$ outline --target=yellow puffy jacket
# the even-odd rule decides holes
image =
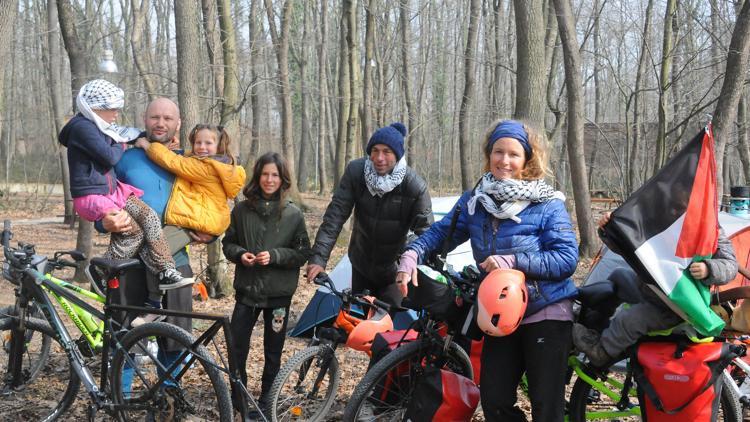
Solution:
[[[218,236],[224,233],[230,224],[230,211],[227,201],[234,198],[244,186],[246,175],[243,167],[223,163],[209,157],[181,156],[171,151],[159,143],[152,143],[146,154],[158,165],[174,174],[176,178],[165,213],[165,223]]]

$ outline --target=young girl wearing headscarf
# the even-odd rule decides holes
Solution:
[[[143,194],[141,190],[118,181],[113,169],[123,154],[128,137],[123,135],[124,130],[115,124],[120,110],[124,105],[124,91],[108,81],[97,79],[86,83],[80,90],[76,99],[78,113],[64,127],[59,135],[59,142],[66,147],[70,176],[70,187],[75,211],[83,218],[89,221],[97,221],[109,213],[124,209],[136,223],[128,233],[111,233],[110,244],[104,256],[111,259],[125,259],[139,256],[150,271],[158,275],[158,284],[148,285],[149,294],[146,306],[158,309],[161,305],[162,292],[194,283],[192,278],[183,278],[176,268],[161,230],[161,221],[155,212],[139,198]],[[148,321],[142,316],[133,321],[134,326]],[[159,319],[148,314],[151,320]]]

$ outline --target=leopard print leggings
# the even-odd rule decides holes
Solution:
[[[123,208],[137,224],[133,224],[130,231],[122,233],[112,233],[109,246],[104,256],[110,259],[126,259],[139,256],[150,272],[157,274],[167,269],[175,269],[175,264],[170,252],[169,247],[162,233],[161,222],[156,212],[136,196],[131,194]]]

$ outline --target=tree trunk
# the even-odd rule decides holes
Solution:
[[[184,147],[187,143],[187,134],[200,120],[199,93],[200,89],[198,76],[200,71],[200,50],[199,46],[200,40],[199,27],[200,21],[197,3],[190,1],[174,0],[174,6],[177,61],[177,81],[179,106],[181,115],[180,144]]]
[[[569,0],[554,0],[564,57],[568,104],[567,123],[567,138],[568,150],[577,221],[580,235],[579,253],[585,257],[593,257],[598,249],[598,242],[592,219],[590,195],[587,185],[587,181],[583,143],[583,97],[581,77],[581,61],[579,47],[577,43],[574,17]]]
[[[469,23],[467,35],[466,47],[464,53],[464,92],[461,101],[459,116],[459,147],[462,189],[466,190],[470,189],[474,182],[471,170],[471,163],[476,159],[470,155],[470,144],[472,140],[469,128],[469,118],[470,114],[469,109],[474,96],[475,86],[475,60],[478,29],[477,31],[480,8],[480,0],[471,0],[469,12]]]
[[[271,0],[265,0],[266,11],[269,23],[269,29],[277,58],[279,85],[278,95],[281,106],[281,139],[282,149],[288,164],[291,181],[289,192],[291,198],[298,204],[302,204],[297,185],[295,166],[295,154],[293,142],[293,120],[291,90],[289,75],[288,55],[289,51],[289,34],[293,0],[284,0],[280,24],[280,30],[277,30],[272,2]]]
[[[517,39],[516,100],[514,118],[526,121],[538,128],[544,128],[546,70],[544,66],[545,61],[543,0],[514,0],[515,18]]]
[[[363,125],[362,142],[364,146],[374,130],[372,120],[373,110],[372,100],[373,92],[373,70],[375,66],[375,48],[374,44],[375,20],[374,8],[376,7],[376,0],[369,0],[365,11],[366,15],[365,40],[365,55],[363,95]]]
[[[319,105],[319,119],[317,149],[317,164],[319,184],[319,189],[318,193],[322,194],[327,191],[326,153],[328,134],[328,125],[327,112],[328,98],[327,70],[328,66],[327,59],[327,38],[328,24],[327,1],[321,2],[320,27],[321,35],[319,47],[319,52],[318,81],[320,92],[318,101]]]
[[[717,175],[722,175],[724,151],[732,130],[732,124],[735,119],[748,65],[748,51],[750,47],[750,1],[745,1],[737,18],[730,42],[724,79],[719,98],[713,117],[713,128],[716,145]],[[719,183],[717,191],[720,196],[727,187],[723,186],[721,179],[717,177]]]
[[[220,30],[219,38],[222,48],[222,57],[224,69],[213,76],[218,79],[220,75],[223,79],[221,85],[217,84],[217,88],[224,91],[216,91],[221,95],[220,104],[221,123],[232,139],[239,141],[239,129],[237,107],[239,100],[239,88],[235,30],[231,16],[231,6],[229,0],[216,0]],[[208,290],[214,293],[214,297],[224,297],[231,296],[234,292],[232,281],[228,275],[228,268],[222,252],[221,235],[219,239],[207,245],[208,281],[213,288]],[[213,22],[216,15],[204,9],[204,20],[208,18]],[[231,151],[232,155],[236,156],[237,151]],[[217,60],[213,57],[212,62]]]
[[[301,130],[300,145],[298,165],[299,170],[298,185],[300,192],[307,192],[309,168],[308,161],[310,137],[309,138],[310,127],[308,105],[310,95],[307,83],[308,44],[307,41],[309,32],[308,17],[308,9],[307,5],[303,5],[303,20],[302,41],[299,48],[299,53],[297,56],[300,75],[299,78],[299,89],[301,100],[300,108],[301,120]]]
[[[63,99],[61,94],[63,87],[61,72],[61,58],[60,41],[58,33],[59,26],[56,2],[48,2],[47,13],[47,38],[49,59],[46,67],[49,80],[49,92],[52,108],[54,127],[53,141],[56,149],[61,170],[64,196],[64,224],[71,225],[75,219],[75,214],[73,206],[73,200],[70,191],[69,169],[67,158],[67,149],[57,141],[57,135],[65,124]],[[5,22],[5,18],[0,17],[0,22]],[[0,45],[7,45],[1,41]]]
[[[222,45],[223,40],[217,27],[217,15],[218,3],[222,0],[201,0],[201,20],[205,35],[204,39],[207,51],[214,90],[214,94],[209,96],[211,100],[211,112],[210,121],[220,117],[219,112],[219,108],[215,106],[216,97],[222,96],[224,89],[223,85],[225,78],[222,57],[219,53],[219,49],[225,49]],[[231,22],[231,11],[227,10],[230,20]],[[234,32],[233,27],[230,31]]]
[[[148,58],[151,53],[142,46],[142,40],[144,32],[148,26],[146,22],[148,11],[149,1],[145,0],[141,0],[139,5],[137,0],[131,0],[132,25],[132,29],[130,42],[132,51],[133,61],[144,84],[150,102],[157,97],[157,88],[151,76],[152,69],[150,69]]]
[[[346,16],[347,22],[346,26],[347,58],[349,69],[350,98],[349,115],[347,125],[347,151],[346,160],[347,162],[360,155],[365,146],[360,144],[359,106],[361,94],[359,61],[360,61],[358,46],[359,42],[358,29],[357,24],[358,20],[357,13],[357,0],[345,0],[345,3],[350,3],[347,7],[348,12]]]
[[[672,21],[675,16],[677,8],[677,4],[676,0],[668,0],[667,3],[664,21],[664,29],[662,47],[662,57],[659,80],[658,128],[655,153],[654,174],[663,166],[666,161],[666,130],[668,123],[667,109],[668,93],[672,63],[673,47],[673,30]]]
[[[641,106],[640,102],[641,96],[641,87],[648,54],[648,41],[650,37],[651,19],[653,8],[654,0],[649,0],[646,9],[644,27],[636,74],[635,84],[633,92],[634,99],[633,114],[633,122],[634,130],[632,147],[630,148],[629,159],[626,161],[629,168],[628,172],[627,195],[633,192],[639,186],[641,181],[637,178],[638,174],[638,169],[640,141],[643,132],[640,121],[641,117]]]
[[[348,1],[342,1],[342,9],[340,27],[339,54],[338,97],[339,101],[338,126],[336,142],[336,150],[334,170],[334,184],[337,184],[343,173],[346,163],[347,141],[347,130],[351,92],[350,92],[348,56],[348,45],[346,40],[347,34],[348,8],[352,4]]]
[[[261,117],[260,119],[261,109],[259,98],[259,91],[260,79],[256,69],[259,58],[258,38],[263,29],[262,24],[259,32],[257,28],[256,6],[260,0],[252,0],[250,6],[249,17],[248,21],[249,31],[250,58],[251,62],[250,71],[250,102],[252,115],[251,132],[251,142],[250,149],[245,166],[248,174],[252,174],[252,167],[259,154],[259,142]]]
[[[407,151],[406,155],[409,166],[414,167],[414,160],[417,158],[416,143],[411,141],[414,137],[412,132],[416,129],[415,116],[415,106],[413,102],[411,85],[410,80],[410,71],[411,67],[410,60],[411,35],[409,14],[410,12],[410,0],[400,0],[399,5],[399,24],[401,36],[401,61],[402,67],[401,74],[402,88],[408,119],[409,141],[406,146]]]
[[[738,115],[737,119],[739,127],[738,128],[738,148],[742,170],[744,177],[744,182],[746,185],[750,184],[750,143],[748,140],[748,113],[747,94],[744,89],[738,105]]]
[[[75,97],[78,91],[83,84],[86,77],[85,55],[82,43],[78,35],[74,19],[75,19],[71,4],[64,0],[57,0],[58,17],[62,36],[69,60],[71,72],[71,102],[75,105]],[[93,223],[79,219],[79,226],[76,243],[76,250],[83,252],[90,260],[92,249]],[[74,275],[75,280],[82,282],[86,280],[86,276],[83,269],[88,265],[88,261],[83,265],[79,265]],[[75,222],[71,221],[71,227]]]

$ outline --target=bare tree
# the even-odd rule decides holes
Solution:
[[[745,1],[737,18],[730,42],[724,79],[716,108],[714,112],[713,121],[714,138],[716,143],[717,175],[722,175],[724,151],[737,113],[737,109],[746,75],[748,66],[748,53],[750,49],[750,1]],[[718,181],[718,189],[719,196],[724,191],[723,180],[717,177]]]
[[[638,167],[636,163],[640,146],[643,130],[641,126],[641,118],[642,114],[641,107],[642,89],[641,87],[644,75],[644,71],[648,54],[648,44],[650,36],[651,21],[651,17],[653,9],[654,0],[648,0],[645,16],[641,45],[636,73],[635,83],[633,91],[633,123],[634,129],[632,146],[629,149],[630,153],[627,162],[629,168],[628,175],[627,194],[631,193],[639,183],[636,177],[638,174]]]
[[[132,25],[132,29],[130,42],[132,50],[133,61],[144,84],[150,101],[156,98],[157,89],[155,84],[151,75],[150,59],[150,52],[142,46],[143,35],[147,27],[146,21],[148,12],[149,1],[145,0],[131,0]]]
[[[466,46],[464,54],[465,59],[464,72],[464,92],[461,101],[461,106],[459,114],[459,148],[461,167],[461,176],[462,188],[465,190],[470,189],[473,183],[471,168],[471,163],[473,159],[470,155],[470,147],[471,137],[469,131],[469,108],[474,95],[475,87],[475,57],[478,32],[477,28],[478,24],[480,8],[480,0],[473,0],[470,2],[469,17],[469,24],[468,28]]]
[[[57,0],[58,18],[62,36],[69,60],[71,71],[71,95],[70,99],[74,104],[74,99],[85,80],[86,74],[85,56],[83,44],[77,32],[74,15],[71,4],[64,0]],[[91,257],[93,230],[93,223],[79,218],[79,226],[76,243],[76,249],[84,253],[87,257]],[[85,265],[81,265],[76,270],[74,277],[75,280],[82,281],[87,280],[84,271]],[[71,221],[71,227],[75,222]]]
[[[188,131],[200,121],[199,94],[200,87],[198,77],[200,73],[200,38],[199,29],[200,19],[197,3],[190,1],[174,0],[174,5],[177,63],[177,85],[182,125],[180,131],[180,141],[182,146],[186,145]]]
[[[327,35],[328,27],[327,22],[328,18],[327,5],[327,1],[321,2],[320,23],[320,37],[319,50],[318,83],[320,91],[318,102],[319,106],[319,119],[317,149],[317,153],[319,188],[319,194],[323,194],[327,189],[326,155],[325,150],[327,145],[328,131],[327,107],[328,103],[328,87],[326,70],[328,66],[327,59]]]
[[[580,237],[579,253],[586,257],[593,257],[597,251],[598,242],[592,219],[591,210],[590,194],[587,185],[587,181],[583,141],[583,98],[581,78],[581,61],[579,49],[576,39],[575,21],[569,0],[554,0],[563,52],[565,66],[566,84],[568,102],[567,123],[567,145],[575,203],[576,214]]]
[[[543,128],[544,124],[546,77],[544,63],[545,58],[543,0],[514,0],[516,31],[518,39],[517,44],[516,101],[515,105],[514,118],[527,121],[536,127]]]
[[[412,97],[412,91],[410,81],[410,71],[411,67],[410,60],[411,37],[410,20],[409,16],[410,12],[410,0],[400,0],[399,5],[399,25],[401,36],[401,62],[402,66],[401,73],[401,77],[402,87],[408,121],[408,129],[410,133],[410,141],[407,145],[408,149],[407,158],[408,164],[413,167],[417,155],[416,148],[416,142],[412,142],[413,136],[413,132],[416,128],[415,118],[416,114],[415,106]],[[476,33],[474,37],[476,40]]]
[[[677,9],[677,0],[667,0],[665,16],[662,49],[662,56],[659,79],[658,131],[656,142],[656,149],[654,165],[654,173],[660,169],[666,161],[667,157],[666,142],[666,129],[668,125],[667,106],[668,95],[667,92],[669,88],[672,65],[673,45],[673,28],[672,21],[675,17]]]
[[[277,29],[274,10],[271,0],[265,0],[266,11],[269,25],[269,30],[275,49],[277,60],[279,84],[278,94],[281,107],[281,139],[282,149],[289,166],[289,170],[292,183],[290,190],[290,195],[297,203],[301,203],[297,183],[295,167],[295,155],[293,143],[293,121],[291,89],[289,78],[289,32],[293,0],[284,0],[280,22],[280,29]]]

